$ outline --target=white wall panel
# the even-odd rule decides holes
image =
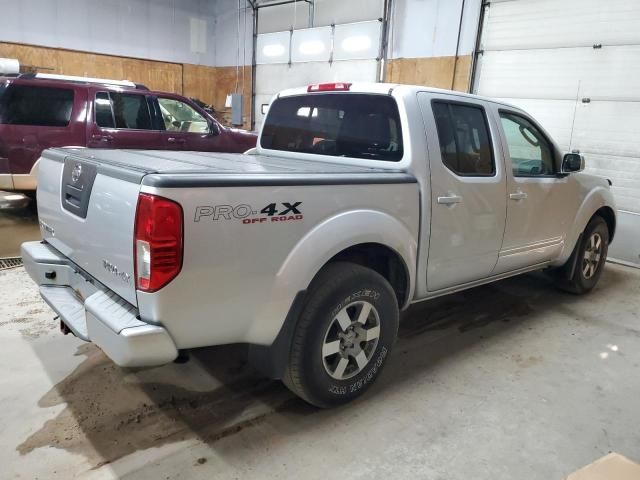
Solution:
[[[62,44],[73,45],[81,45],[86,42],[90,35],[90,30],[95,27],[96,19],[92,21],[86,21],[90,18],[89,11],[90,7],[89,2],[78,0],[57,0],[58,12],[55,22],[49,21],[49,29],[52,25],[56,30],[55,34]],[[64,15],[58,14],[62,11]],[[48,41],[45,37],[44,41]]]
[[[334,47],[333,60],[339,60],[368,59],[373,59],[377,58],[380,52],[380,40],[382,23],[376,20],[375,21],[363,22],[335,26],[333,43]]]
[[[377,70],[377,60],[355,60],[353,61],[337,61],[330,64],[326,62],[302,63],[289,65],[285,64],[275,65],[259,65],[256,70],[256,93],[272,95],[284,89],[298,87],[317,83],[346,81],[344,82],[365,81],[375,81]]]
[[[215,27],[211,28],[214,34],[212,41],[212,48],[215,48],[214,66],[235,66],[237,62],[238,50],[238,41],[240,49],[240,64],[251,65],[252,59],[253,37],[253,12],[250,7],[241,9],[240,16],[240,34],[238,38],[238,0],[201,0],[211,3],[214,9]],[[242,0],[241,7],[246,3]]]
[[[291,62],[310,62],[329,61],[331,57],[331,39],[332,31],[331,27],[321,27],[293,31],[291,39]]]
[[[522,50],[488,51],[483,53],[477,92],[483,95],[501,97],[556,99],[571,99],[586,97],[594,99],[629,99],[640,100],[640,45],[635,46],[605,47],[601,49],[585,48],[569,48]]]
[[[292,28],[299,29],[309,27],[308,3],[300,1],[295,6],[292,4],[271,6],[259,9],[258,33],[268,33],[289,30]]]
[[[581,103],[577,104],[574,131],[573,147],[585,151],[607,155],[614,155],[634,158],[637,165],[635,172],[640,174],[640,102],[625,102],[598,101],[585,104]],[[638,186],[640,196],[640,182]]]
[[[182,29],[175,27],[174,10],[174,0],[154,0],[153,8],[149,8],[149,14],[148,21],[152,28],[164,33],[161,35],[153,35],[148,43],[148,58],[157,59],[164,59],[168,61],[180,61],[180,54],[176,50],[179,43],[179,37],[183,34]],[[185,28],[184,34],[191,34]],[[80,1],[82,3],[88,4],[90,2]],[[213,31],[215,29],[211,28],[209,30]]]
[[[350,23],[377,19],[383,17],[383,0],[315,0],[315,11],[313,27],[328,26],[332,24]],[[275,6],[260,9],[258,29],[260,33],[274,32],[292,29],[300,29],[309,27],[309,10],[307,2],[299,1],[295,4]]]
[[[640,213],[640,138],[640,102],[619,102],[597,101],[586,104],[578,103],[576,112],[573,141],[573,147],[585,155],[587,163],[587,172],[609,178],[613,181],[613,189],[619,209]]]
[[[21,43],[131,57],[145,58],[164,61],[215,65],[214,25],[215,21],[214,9],[222,5],[238,5],[236,0],[220,0],[213,2],[206,0],[22,0],[18,1],[3,1],[0,10],[0,41]],[[207,24],[204,52],[193,52],[190,45],[192,17]],[[236,37],[234,28],[234,35],[226,39],[227,44]]]
[[[616,232],[613,243],[610,245],[608,258],[634,267],[640,268],[640,242],[637,241],[640,234],[640,214],[636,214],[619,210],[618,214]]]
[[[289,59],[290,43],[290,32],[286,31],[287,32],[277,32],[258,35],[256,43],[256,64],[288,63]]]
[[[640,162],[638,158],[624,157],[591,153],[587,150],[580,150],[584,154],[586,167],[585,172],[611,179],[613,183],[612,187],[618,208],[624,210],[637,213],[640,213]]]
[[[486,12],[486,21],[482,41],[482,48],[486,50],[561,47],[602,45],[640,43],[640,30],[637,25],[640,14],[640,2],[636,0],[520,0],[516,1],[492,2]]]
[[[455,55],[462,4],[462,0],[394,0],[393,5],[390,50],[390,58],[401,58],[451,56]],[[466,0],[461,33],[459,55],[468,55],[472,53],[474,46],[481,0]]]
[[[315,0],[315,7],[314,26],[327,26],[333,24],[350,23],[378,19],[383,17],[383,12],[384,0]]]

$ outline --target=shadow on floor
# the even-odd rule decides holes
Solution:
[[[323,422],[337,411],[354,408],[354,404],[329,412],[315,409],[292,395],[281,383],[260,377],[246,362],[246,347],[235,345],[192,351],[192,361],[185,364],[172,364],[157,368],[132,370],[118,368],[95,346],[85,343],[76,354],[87,357],[73,372],[49,391],[38,403],[42,409],[65,404],[63,410],[16,448],[23,455],[41,447],[55,447],[83,455],[96,467],[141,450],[185,439],[198,438],[210,444],[259,423],[276,412],[290,418],[294,430],[297,416],[314,417]],[[507,334],[515,326],[532,325],[554,307],[580,301],[580,297],[558,292],[543,275],[535,274],[510,279],[415,305],[403,314],[398,341],[382,377],[365,398],[357,401],[375,401],[375,394],[389,388],[396,388],[416,375],[425,376],[441,361],[460,354],[478,342],[491,342],[492,338]],[[602,297],[624,279],[619,271],[607,269],[598,289],[591,294]],[[40,358],[46,369],[48,358]]]

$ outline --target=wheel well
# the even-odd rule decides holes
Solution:
[[[616,217],[614,211],[610,207],[602,207],[595,212],[594,216],[597,215],[603,218],[607,224],[609,233],[609,242],[611,242],[613,238],[615,232],[616,226]]]
[[[390,284],[395,292],[400,308],[406,303],[409,290],[409,274],[403,259],[398,253],[386,246],[374,243],[367,243],[353,246],[346,249],[337,254],[329,260],[329,262],[340,261],[348,261],[372,269],[384,277]]]

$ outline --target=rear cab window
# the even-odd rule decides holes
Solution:
[[[282,97],[274,100],[267,115],[260,139],[261,148],[273,150],[396,162],[403,158],[403,144],[400,118],[396,101],[390,96],[377,94],[341,93],[316,93],[316,94]]]
[[[479,105],[456,103],[437,100],[432,102],[433,109],[440,146],[441,158],[444,165],[455,174],[461,176],[494,176],[496,171],[488,124],[484,109]]]
[[[65,88],[45,87],[7,83],[0,86],[0,124],[51,127],[65,127],[69,125],[72,113],[74,100],[74,89]]]

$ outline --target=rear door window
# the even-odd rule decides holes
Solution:
[[[74,91],[70,89],[24,85],[9,84],[0,89],[0,123],[3,124],[52,127],[65,127],[69,124],[73,108]]]
[[[115,128],[115,122],[111,105],[111,101],[108,92],[99,92],[96,94],[95,109],[95,119],[98,126],[105,128]]]
[[[262,148],[275,150],[388,161],[398,161],[402,159],[403,149],[401,126],[397,104],[392,97],[385,95],[346,93],[324,93],[318,94],[283,97],[275,100],[270,107],[262,132],[260,144]]]
[[[133,129],[142,130],[148,130],[152,129],[152,121],[147,99],[145,95],[112,92],[99,92],[96,96],[96,124],[103,128]]]
[[[495,164],[484,110],[481,106],[433,101],[433,108],[439,139],[442,162],[448,169],[461,176],[493,176],[495,172]]]

